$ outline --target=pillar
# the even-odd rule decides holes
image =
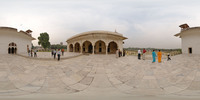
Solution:
[[[82,55],[82,50],[83,52],[82,47],[81,45],[80,48],[81,51],[80,52]]]
[[[106,56],[107,54],[108,49],[107,51],[108,47],[106,44]]]
[[[73,51],[71,52],[75,52],[75,45],[73,45],[73,50],[72,48]]]
[[[93,47],[92,50],[93,50],[92,54],[94,55],[94,49],[95,51],[94,45],[91,46]]]
[[[71,46],[67,45],[67,52],[70,52],[70,48],[69,47]]]

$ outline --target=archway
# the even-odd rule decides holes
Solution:
[[[73,46],[74,45],[70,44],[69,49],[70,52],[73,52]]]
[[[75,45],[75,52],[80,52],[80,45],[81,44],[77,43]]]
[[[108,54],[115,54],[117,49],[118,49],[117,43],[113,41],[109,43],[108,48],[108,52],[107,50]]]
[[[106,46],[104,41],[99,40],[99,42],[98,40],[95,44],[95,54],[106,54]]]
[[[83,53],[92,53],[93,51],[93,47],[91,42],[89,41],[85,41],[82,46],[83,50],[82,48]]]
[[[8,47],[8,54],[16,54],[17,52],[17,47],[16,43],[13,42],[9,44]]]

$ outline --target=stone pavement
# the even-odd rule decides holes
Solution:
[[[135,98],[139,99],[142,97],[148,99],[157,96],[151,100],[154,100],[161,97],[164,98],[180,98],[183,100],[181,97],[189,98],[198,99],[200,98],[200,56],[195,56],[181,55],[173,56],[171,61],[166,61],[166,59],[163,59],[162,63],[151,63],[151,60],[137,60],[137,56],[130,56],[118,58],[115,58],[115,55],[91,55],[87,56],[85,55],[75,58],[59,61],[46,61],[41,60],[29,59],[15,55],[1,55],[0,62],[0,98],[8,99],[17,98],[32,98],[32,99],[41,97],[48,98],[58,97],[62,96],[64,100],[65,98],[75,99],[87,99],[91,96],[92,100],[100,98],[104,99],[108,99],[119,100],[123,99],[128,100]]]

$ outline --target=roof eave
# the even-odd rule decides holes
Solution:
[[[36,40],[36,39],[32,37],[32,40]]]
[[[173,36],[177,36],[176,37],[180,36],[180,33],[178,33]]]

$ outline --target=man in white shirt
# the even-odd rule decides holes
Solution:
[[[58,62],[60,60],[61,52],[61,50],[59,48],[57,54],[58,58]]]
[[[140,61],[141,55],[141,50],[139,48],[138,53],[138,58]]]

